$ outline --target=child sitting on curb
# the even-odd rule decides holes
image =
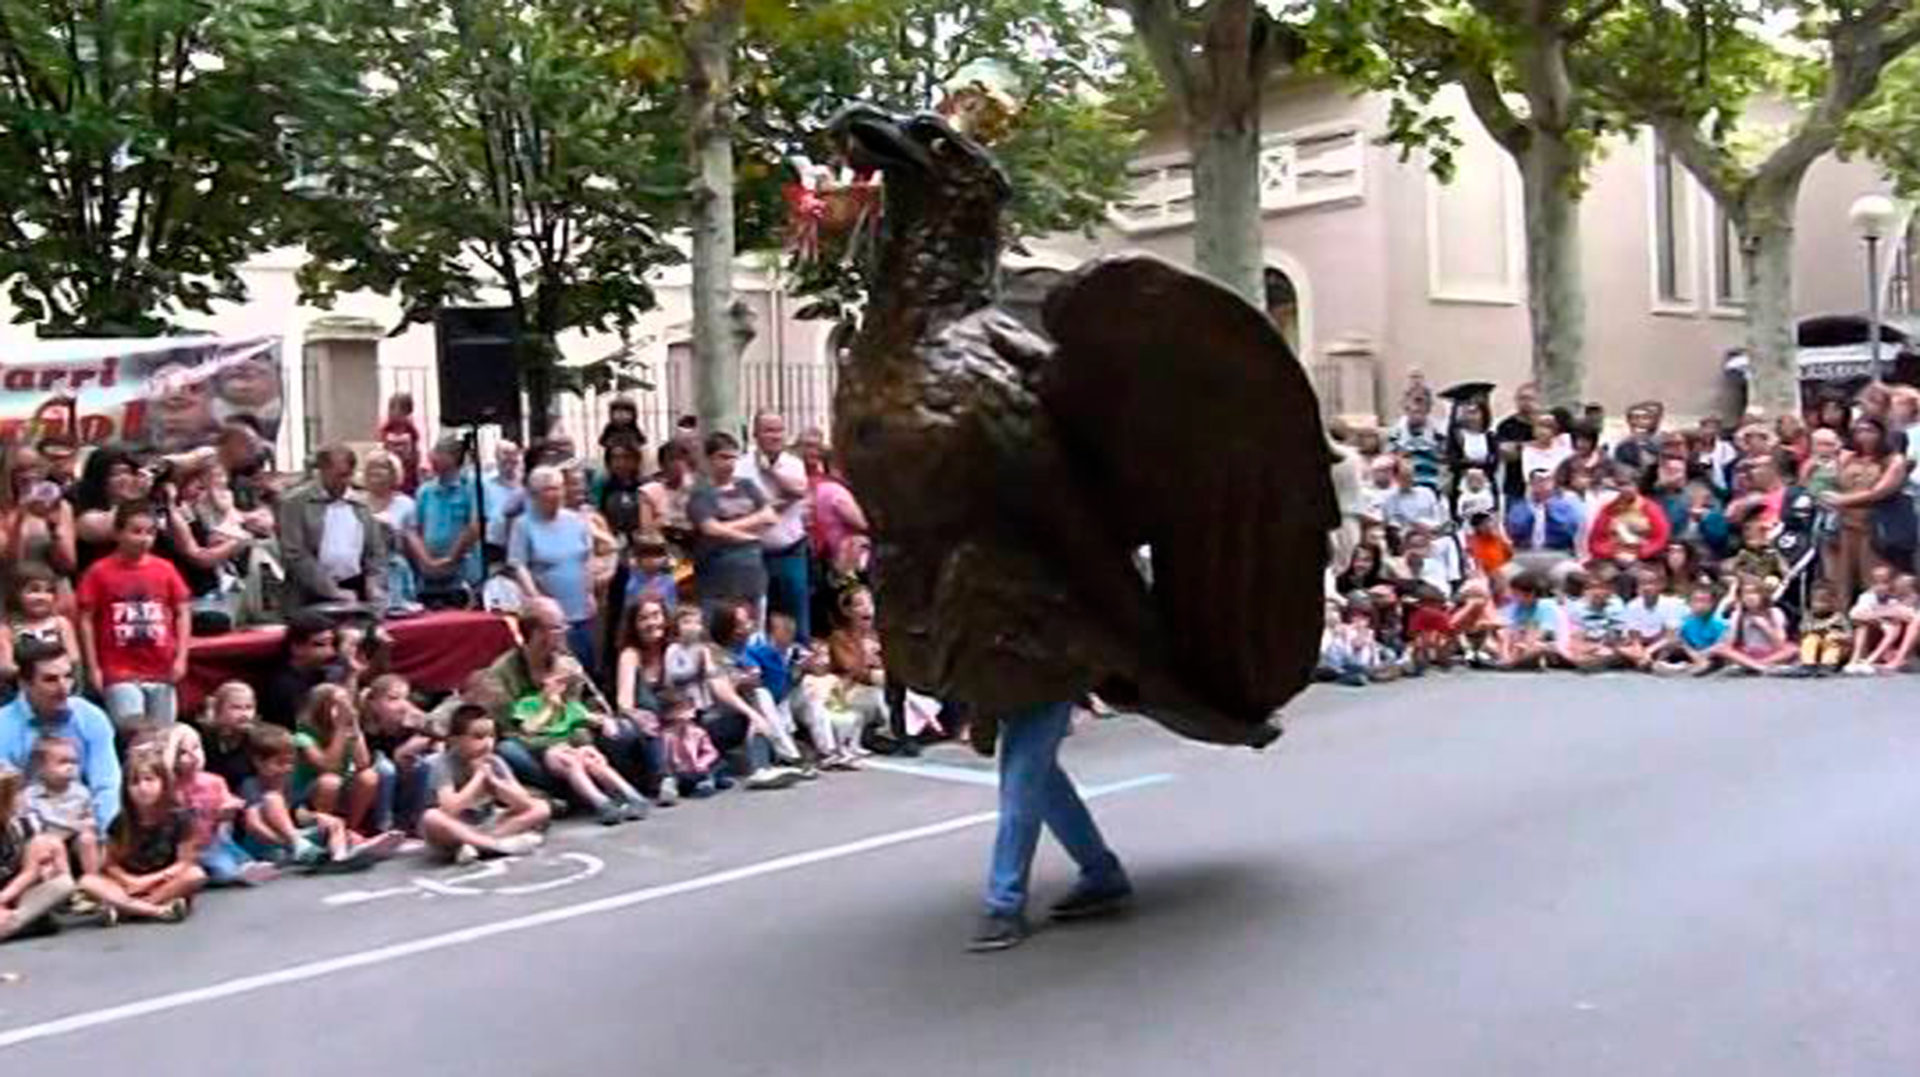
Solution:
[[[539,847],[551,813],[548,803],[529,794],[494,750],[496,726],[485,707],[470,703],[457,706],[450,717],[447,747],[428,762],[431,805],[421,816],[421,834],[430,849],[459,864],[484,856],[522,856]]]

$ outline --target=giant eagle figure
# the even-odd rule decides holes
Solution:
[[[1045,301],[1043,338],[995,305],[1008,179],[984,147],[936,116],[903,118],[858,105],[838,117],[832,130],[850,161],[884,175],[884,215],[871,296],[836,393],[835,444],[874,526],[877,603],[888,676],[971,708],[977,721],[1092,692],[1198,741],[1259,746],[1279,735],[1274,712],[1308,684],[1318,654],[1330,539],[1343,522],[1330,471],[1339,465],[1305,372],[1267,314],[1215,281],[1147,256],[1104,257],[1071,274]]]

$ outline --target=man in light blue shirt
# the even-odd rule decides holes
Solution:
[[[62,648],[26,641],[15,652],[22,692],[0,711],[0,761],[26,773],[35,741],[51,736],[73,741],[79,748],[81,781],[92,796],[98,830],[103,835],[120,811],[121,769],[116,750],[114,725],[102,710],[87,700],[73,696],[73,663]]]
[[[466,449],[464,440],[453,436],[436,443],[429,456],[433,479],[422,484],[416,495],[416,521],[428,560],[422,571],[423,583],[430,590],[436,582],[443,584],[455,580],[477,587],[483,579],[476,495],[472,473],[464,468]]]
[[[491,547],[499,547],[502,557],[507,544],[513,519],[525,511],[525,490],[523,480],[523,449],[512,440],[501,440],[494,449],[495,467],[483,481],[485,499],[483,509],[486,522],[485,543]]]

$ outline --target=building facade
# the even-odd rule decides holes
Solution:
[[[1364,423],[1396,411],[1400,389],[1415,370],[1434,386],[1481,379],[1508,389],[1530,377],[1524,231],[1518,173],[1458,99],[1446,100],[1462,138],[1453,183],[1438,182],[1419,156],[1406,160],[1382,142],[1388,101],[1323,79],[1278,82],[1267,95],[1262,179],[1269,306],[1314,378],[1328,413]],[[1721,215],[1700,186],[1647,135],[1610,144],[1594,169],[1581,208],[1588,318],[1586,395],[1617,415],[1629,401],[1658,396],[1681,418],[1728,409],[1737,390],[1722,366],[1743,335],[1740,254]],[[244,271],[251,298],[198,321],[194,327],[228,335],[277,335],[284,339],[286,414],[279,449],[291,461],[327,440],[370,441],[388,395],[410,391],[425,429],[437,429],[439,395],[432,327],[399,327],[401,308],[392,297],[353,293],[325,311],[301,303],[295,278],[301,252],[285,249],[254,260]],[[793,318],[801,303],[782,289],[770,258],[742,258],[734,282],[758,329],[743,358],[742,411],[778,408],[796,429],[828,425],[837,358],[847,334],[834,324]],[[1025,303],[1036,301],[1049,276],[1105,252],[1146,251],[1186,265],[1192,254],[1192,181],[1182,135],[1170,117],[1150,132],[1135,163],[1134,192],[1095,236],[1061,235],[1034,242],[1012,278]],[[1865,256],[1846,219],[1853,198],[1885,187],[1870,166],[1828,158],[1813,166],[1799,205],[1795,308],[1802,315],[1861,312],[1866,302]],[[656,273],[657,308],[629,338],[575,334],[559,342],[567,361],[587,362],[621,351],[638,360],[653,389],[634,393],[644,426],[657,443],[693,405],[688,270],[683,266]],[[561,397],[557,425],[581,447],[593,446],[608,402],[593,394]],[[1913,244],[1885,245],[1885,290],[1895,312],[1913,305]],[[4,324],[0,344],[32,336],[30,327]]]
[[[1383,144],[1389,101],[1312,78],[1275,85],[1265,108],[1262,189],[1270,306],[1312,373],[1329,412],[1362,421],[1396,412],[1400,388],[1416,370],[1433,386],[1483,379],[1508,389],[1531,376],[1524,225],[1519,174],[1457,95],[1441,98],[1462,139],[1451,184],[1435,179],[1423,158]],[[1630,401],[1659,396],[1681,417],[1728,409],[1738,392],[1722,367],[1743,340],[1742,255],[1726,221],[1704,189],[1647,133],[1607,145],[1581,203],[1584,285],[1588,303],[1586,396],[1617,415]],[[1812,168],[1799,205],[1795,301],[1799,315],[1862,312],[1866,303],[1866,256],[1846,217],[1855,197],[1886,188],[1870,165],[1827,157]],[[1188,264],[1192,249],[1191,169],[1177,125],[1153,131],[1135,165],[1135,197],[1112,213],[1112,225],[1093,238],[1056,237],[1035,247],[1036,262],[1061,270],[1097,254],[1138,249]],[[1911,294],[1898,269],[1911,264],[1910,247],[1889,243],[1882,249],[1886,295],[1898,306]]]

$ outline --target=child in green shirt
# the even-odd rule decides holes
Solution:
[[[647,803],[637,789],[617,770],[595,744],[596,733],[614,735],[617,730],[613,717],[595,712],[581,699],[588,681],[580,664],[571,657],[557,658],[538,692],[515,701],[508,719],[508,735],[522,742],[537,756],[556,782],[569,788],[594,810],[601,824],[609,826],[646,817]]]

